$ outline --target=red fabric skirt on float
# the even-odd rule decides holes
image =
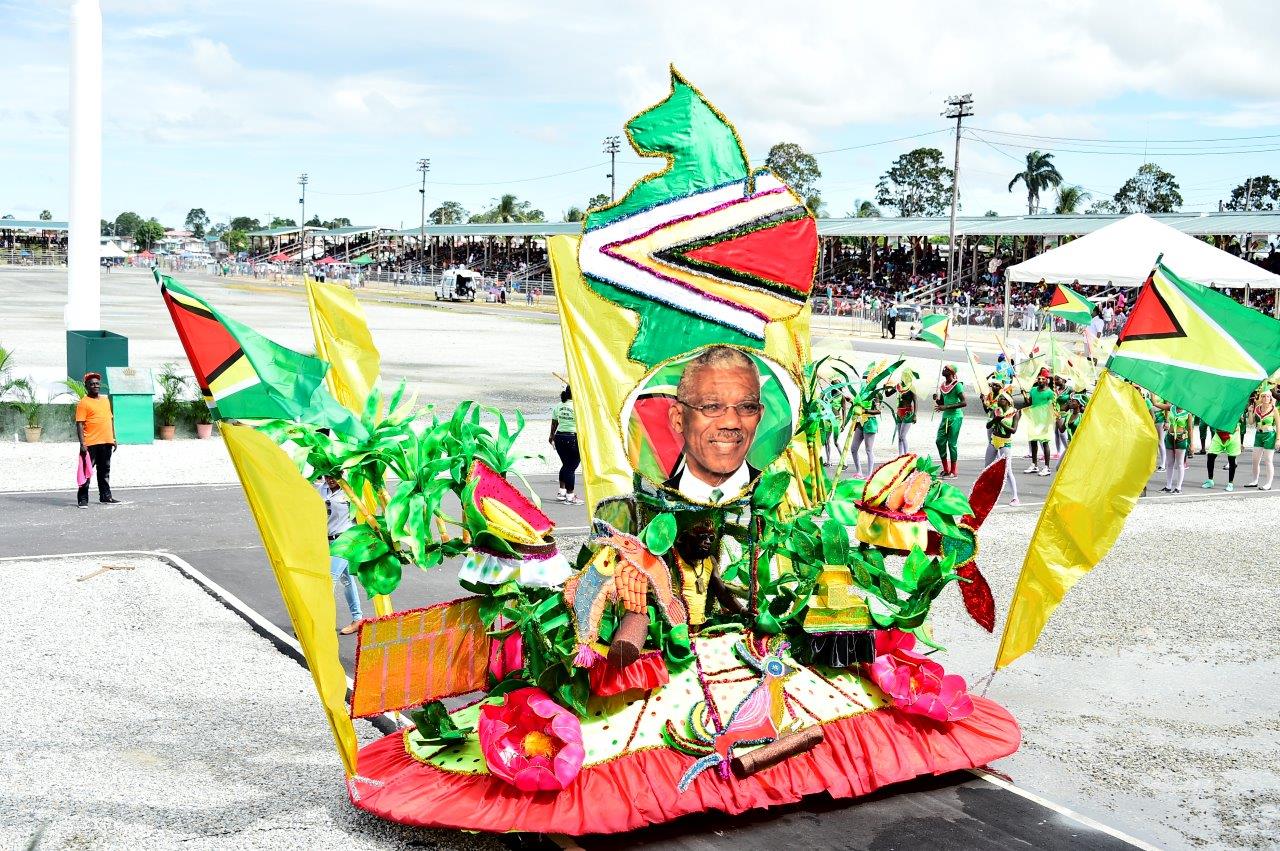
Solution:
[[[836,798],[851,798],[918,777],[977,767],[1015,752],[1020,742],[1020,731],[1012,715],[993,701],[973,696],[974,712],[968,718],[943,724],[886,707],[821,725],[825,739],[816,747],[748,777],[723,779],[715,770],[701,773],[683,794],[676,789],[680,778],[695,760],[675,750],[661,747],[633,752],[587,768],[564,791],[527,794],[492,775],[453,773],[422,762],[407,753],[404,731],[393,733],[360,749],[357,776],[348,785],[354,805],[387,820],[414,826],[496,832],[551,832],[575,835],[625,832],[692,814],[715,810],[734,815],[752,809],[795,803],[807,795],[825,792]]]

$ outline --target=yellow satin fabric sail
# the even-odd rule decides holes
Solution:
[[[222,434],[250,506],[297,637],[331,727],[347,776],[355,775],[357,739],[346,705],[347,678],[339,659],[335,625],[336,617],[327,543],[327,517],[322,498],[298,472],[285,453],[266,436],[248,427],[223,423]]]
[[[333,396],[345,407],[358,415],[362,413],[367,399],[377,381],[380,371],[380,356],[371,336],[364,312],[353,292],[344,286],[307,280],[306,287],[309,313],[318,357],[329,363],[330,367],[325,379]]]
[[[995,667],[1001,669],[1032,649],[1048,620],[1068,591],[1110,551],[1155,467],[1157,438],[1153,422],[1137,388],[1104,371],[1052,484],[1028,549],[1010,608]]]
[[[628,358],[627,353],[640,325],[637,314],[613,304],[587,287],[577,261],[578,237],[561,235],[548,238],[548,256],[554,279],[570,383],[576,403],[577,430],[588,509],[592,511],[600,500],[633,492],[633,472],[627,457],[619,421],[626,398],[649,370],[642,364]],[[800,379],[803,365],[809,358],[809,333],[810,311],[807,305],[796,317],[784,322],[771,322],[766,328],[764,353],[780,363]]]

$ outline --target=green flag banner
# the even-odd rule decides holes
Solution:
[[[921,317],[921,328],[917,337],[940,348],[945,348],[949,331],[949,316],[945,314],[926,314]]]
[[[1112,372],[1187,410],[1218,431],[1235,430],[1253,391],[1280,365],[1280,322],[1193,281],[1183,280],[1159,262],[1139,293],[1107,366]]]
[[[1080,325],[1087,325],[1091,320],[1095,307],[1094,303],[1069,287],[1059,284],[1056,289],[1046,310],[1050,314]]]

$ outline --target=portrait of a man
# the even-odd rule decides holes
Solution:
[[[688,362],[678,382],[675,404],[670,407],[668,414],[672,430],[683,437],[683,450],[664,486],[679,492],[685,498],[698,503],[717,504],[738,496],[760,473],[746,461],[764,412],[761,396],[761,376],[755,362],[743,352],[727,346],[712,346]]]

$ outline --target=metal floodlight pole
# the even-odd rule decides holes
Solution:
[[[304,266],[305,256],[305,229],[306,225],[305,206],[305,195],[306,187],[309,181],[309,177],[307,173],[301,173],[297,181],[301,189],[301,193],[299,201],[301,208],[301,218],[299,224],[300,228],[299,233],[299,265],[305,282],[305,270]]]
[[[430,158],[420,158],[417,162],[417,169],[421,172],[420,205],[420,221],[419,262],[420,268],[425,268],[425,193],[427,174],[430,168]]]
[[[955,149],[953,171],[953,187],[949,227],[949,248],[947,274],[948,288],[954,287],[958,268],[955,262],[956,249],[955,230],[958,205],[959,163],[962,118],[973,116],[972,105],[973,101],[972,94],[951,97],[946,100],[947,109],[942,115],[947,118],[954,118],[956,122],[955,137]]]
[[[620,137],[616,135],[606,137],[603,141],[603,152],[610,155],[610,173],[608,174],[611,184],[611,188],[610,197],[611,201],[616,200],[616,156],[621,148]]]

